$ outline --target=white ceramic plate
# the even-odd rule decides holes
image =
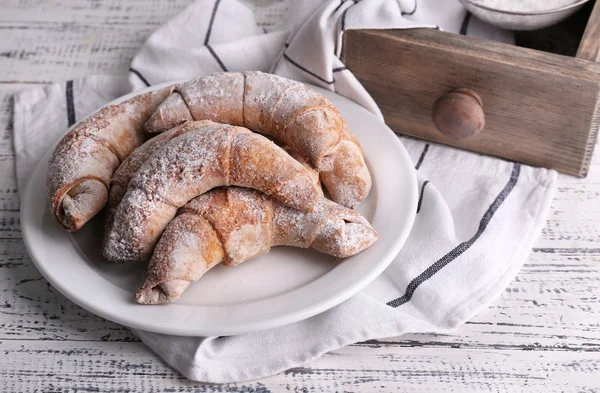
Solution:
[[[340,261],[312,250],[278,247],[267,254],[232,268],[217,266],[192,286],[174,304],[157,306],[139,305],[134,300],[134,293],[143,281],[145,265],[119,265],[107,262],[100,257],[100,247],[103,234],[103,218],[100,214],[74,234],[63,231],[52,219],[45,189],[47,166],[54,147],[49,150],[35,170],[29,182],[21,209],[21,227],[26,246],[37,267],[50,283],[73,302],[102,317],[133,328],[175,335],[205,336],[210,335],[232,335],[272,328],[302,320],[332,308],[360,291],[384,271],[398,253],[410,232],[415,217],[418,193],[416,179],[410,158],[399,140],[385,124],[354,102],[328,91],[310,86],[334,103],[347,121],[363,148],[373,180],[373,187],[369,196],[358,209],[373,225],[380,237],[372,247],[353,257]],[[114,104],[130,98],[131,94],[115,100]],[[146,89],[136,94],[168,85],[164,84]]]

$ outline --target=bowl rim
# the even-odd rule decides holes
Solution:
[[[528,16],[545,15],[565,11],[579,6],[583,4],[588,2],[590,0],[579,0],[561,7],[549,10],[543,11],[526,12],[522,11],[511,11],[503,10],[479,4],[478,4],[473,0],[459,0],[463,3],[466,3],[472,6],[485,10],[493,12],[511,15]]]

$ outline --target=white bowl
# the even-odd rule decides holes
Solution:
[[[588,0],[580,0],[562,7],[549,10],[530,12],[507,11],[493,8],[479,4],[471,0],[460,0],[467,10],[481,20],[497,27],[509,30],[518,30],[520,31],[541,29],[556,24],[565,19],[583,7]]]

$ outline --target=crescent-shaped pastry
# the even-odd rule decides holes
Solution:
[[[322,195],[320,188],[316,185],[307,169],[267,138],[241,127],[209,122],[200,127],[176,137],[147,159],[130,182],[127,190],[114,216],[113,224],[107,233],[103,254],[109,260],[120,262],[147,260],[163,230],[176,213],[177,209],[193,198],[219,186],[234,185],[253,188],[272,196],[288,206],[307,212],[312,211]]]
[[[111,178],[121,162],[138,146],[144,142],[143,126],[155,109],[171,92],[174,87],[167,87],[156,91],[136,96],[119,104],[105,107],[82,122],[65,135],[56,148],[50,161],[47,176],[47,191],[50,198],[52,215],[63,228],[69,231],[76,231],[101,210],[107,201],[109,184]]]
[[[115,172],[110,182],[109,201],[109,223],[126,191],[130,181],[147,159],[173,139],[178,136],[202,127],[213,124],[211,121],[190,121],[150,139],[133,151],[122,163]]]
[[[371,187],[371,178],[365,163],[361,147],[349,131],[345,122],[339,112],[326,98],[298,82],[270,74],[259,72],[234,73],[234,72],[212,74],[191,80],[177,86],[172,94],[159,106],[146,125],[146,130],[151,133],[161,132],[190,120],[208,120],[242,126],[278,139],[295,151],[321,173],[322,180],[333,200],[348,207],[355,207],[366,198]]]
[[[150,156],[162,148],[167,143],[178,136],[206,125],[213,124],[211,121],[190,121],[163,133],[147,141],[142,145],[135,149],[119,167],[112,177],[109,195],[109,222],[126,192],[129,182],[135,175],[139,169]],[[308,169],[312,179],[317,184],[319,184],[319,174],[305,161],[295,152],[286,147],[283,147],[286,152]]]
[[[305,248],[311,247],[321,252],[342,258],[354,255],[371,246],[377,239],[378,235],[365,218],[356,212],[324,198],[320,198],[313,212],[307,213],[288,207],[272,198],[251,189],[231,187],[217,189],[196,198],[185,205],[167,227],[156,247],[149,264],[146,281],[136,294],[137,302],[144,304],[164,304],[177,300],[188,286],[199,279],[209,270],[221,262],[228,266],[233,266],[269,251],[272,246],[285,245]]]

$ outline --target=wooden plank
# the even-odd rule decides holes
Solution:
[[[50,285],[40,274],[29,257],[21,239],[0,239],[0,340],[26,340],[111,341],[139,341],[128,329],[105,320],[81,308],[68,300]],[[4,212],[0,218],[4,217]]]
[[[273,392],[289,391],[302,392],[463,392],[467,391],[554,392],[574,391],[581,392],[594,392],[594,379],[600,370],[600,352],[562,352],[485,350],[441,348],[401,348],[395,356],[390,356],[389,347],[345,347],[333,356],[323,357],[304,367],[293,368],[275,376],[242,384],[212,385],[188,381],[161,362],[140,343],[64,343],[49,341],[35,342],[1,342],[0,390],[7,392],[65,392],[82,391],[127,392]]]
[[[12,149],[9,97],[0,99],[0,210],[9,239],[0,239],[0,391],[101,391],[212,392],[223,391],[256,392],[298,391],[307,392],[352,391],[444,392],[449,391],[595,391],[598,362],[598,292],[599,272],[600,210],[596,201],[600,193],[600,161],[596,157],[587,180],[562,176],[548,225],[524,269],[499,300],[453,335],[412,335],[355,345],[327,355],[303,367],[290,370],[277,376],[243,384],[229,385],[206,385],[189,382],[162,362],[141,344],[128,330],[91,314],[70,302],[46,284],[30,261],[19,237],[18,202],[14,177],[14,153]],[[25,41],[38,40],[40,52],[23,59],[1,63],[0,69],[18,80],[31,81],[55,80],[93,72],[97,69],[121,70],[127,62],[120,47],[127,37],[110,39],[110,28],[89,28],[90,35],[98,35],[104,57],[90,57],[83,51],[69,51],[71,27],[55,33],[58,24],[113,24],[130,25],[132,32],[164,21],[171,7],[176,8],[188,1],[104,0],[80,3],[63,0],[52,0],[43,3],[20,0],[7,0],[0,17],[0,26],[6,21],[23,32]],[[0,42],[0,53],[21,49],[19,34]],[[64,54],[64,63],[51,57],[49,62],[44,52]],[[26,32],[31,24],[46,24],[36,32]],[[266,0],[262,5],[279,6],[281,1]],[[6,5],[19,13],[4,12]],[[79,34],[78,39],[85,41],[87,35]],[[14,85],[15,90],[29,85]]]
[[[568,310],[578,303],[584,306],[598,304],[592,299],[565,299],[575,294],[597,294],[598,279],[591,277],[592,288],[569,276],[569,271],[586,277],[595,263],[588,263],[588,271],[579,271],[582,267],[549,263],[529,272],[533,280],[539,279],[540,288],[527,288],[527,280],[511,286],[499,304],[485,313],[508,321],[477,318],[452,336],[413,335],[394,340],[375,341],[337,351],[311,363],[305,367],[290,370],[276,377],[259,381],[262,385],[248,384],[227,386],[227,389],[267,388],[276,392],[284,386],[304,387],[310,391],[335,391],[343,388],[348,391],[415,391],[426,386],[434,391],[443,391],[442,387],[474,392],[485,386],[498,389],[501,385],[512,392],[527,388],[532,379],[540,378],[532,387],[549,389],[557,383],[556,390],[564,389],[568,380],[591,378],[587,373],[595,372],[598,363],[597,316],[592,315],[586,320],[580,321],[583,309],[573,310],[571,315]],[[29,391],[32,383],[57,391],[76,388],[83,390],[95,386],[103,386],[102,391],[117,391],[127,384],[136,388],[145,383],[155,391],[166,391],[175,387],[185,392],[203,386],[186,381],[159,361],[141,345],[120,343],[116,346],[106,342],[73,342],[73,338],[51,336],[53,330],[83,337],[93,337],[98,331],[71,327],[80,325],[102,327],[102,323],[83,313],[70,320],[49,313],[49,322],[56,321],[58,326],[45,323],[34,324],[32,330],[25,325],[15,326],[18,336],[0,337],[0,347],[6,356],[0,371],[1,391]],[[516,299],[515,309],[504,304],[507,297],[530,295],[534,299],[523,303]],[[64,344],[53,341],[32,342],[28,337],[31,333],[44,335],[43,340],[67,339]],[[558,280],[545,280],[540,270],[552,269]],[[36,311],[46,310],[57,301],[51,295]],[[29,294],[31,287],[37,285],[34,281],[22,284],[21,293]],[[556,327],[553,320],[544,317],[553,309],[556,313]],[[542,372],[547,367],[554,371],[547,375]],[[566,313],[554,308],[559,303]],[[32,318],[29,314],[23,314],[22,319]],[[545,286],[556,281],[557,287]],[[579,326],[579,332],[573,331],[572,326]],[[518,315],[513,312],[525,306]],[[101,339],[113,341],[115,336]],[[547,294],[542,299],[537,292]],[[565,320],[571,327],[562,326]],[[79,370],[87,370],[84,377]],[[469,385],[459,388],[467,380]],[[572,285],[563,287],[562,282]]]
[[[12,94],[27,87],[23,85],[0,84],[0,183],[0,211],[18,212],[19,208],[19,198],[15,174],[15,167],[13,141],[12,122]]]
[[[4,55],[0,57],[0,69],[4,70],[0,80],[6,82],[29,80],[40,82],[58,81],[82,77],[89,74],[108,73],[126,73],[132,58],[149,35],[155,30],[156,26],[150,25],[113,25],[109,29],[102,25],[89,25],[49,23],[32,24],[21,30],[21,23],[0,23],[0,33],[5,43],[1,51]]]
[[[52,0],[41,4],[20,0],[8,0],[3,2],[0,17],[0,63],[0,82],[48,82],[72,79],[99,73],[126,73],[132,58],[153,31],[188,5],[192,0],[160,1],[128,0],[125,4],[120,0],[107,0],[77,3],[67,0]],[[270,29],[285,22],[282,17],[287,11],[287,1],[272,0],[267,2],[244,1],[256,12],[260,25]]]
[[[582,250],[539,249],[533,253],[520,273],[498,301],[452,335],[413,335],[384,340],[386,342],[399,342],[399,346],[422,347],[500,348],[511,350],[533,349],[542,350],[600,350],[600,308],[596,295],[600,290],[600,249]],[[137,341],[134,335],[126,329],[87,312],[66,299],[46,282],[31,262],[20,239],[0,239],[0,340],[126,341]]]
[[[118,0],[111,0],[76,2],[65,0],[26,1],[22,0],[4,0],[2,4],[3,11],[0,15],[0,22],[18,22],[23,30],[29,25],[40,23],[48,24],[52,22],[83,25],[96,24],[114,25],[118,24],[125,25],[153,25],[157,27],[164,23],[166,19],[184,9],[192,0],[161,1],[129,0],[125,2]]]
[[[576,57],[596,62],[600,61],[600,2],[597,1],[590,16],[583,36],[578,49]]]
[[[361,82],[379,105],[389,126],[397,132],[473,151],[539,166],[557,169],[562,172],[579,176],[587,176],[598,127],[598,99],[600,75],[600,65],[580,59],[563,57],[532,50],[451,34],[430,29],[407,30],[352,30],[344,33],[345,51],[345,63]],[[431,121],[431,108],[437,99],[457,87],[471,88],[483,98],[486,121],[485,128],[478,136],[460,141],[451,140],[438,132]]]
[[[76,78],[95,73],[123,73],[127,71],[131,59],[150,34],[169,18],[182,10],[192,0],[160,1],[129,0],[125,3],[118,0],[108,0],[74,3],[67,0],[51,0],[43,3],[17,0],[8,0],[3,2],[0,18],[0,34],[4,38],[0,43],[0,67],[3,71],[0,80],[4,82],[24,81],[49,82]]]
[[[153,25],[158,28],[170,17],[180,12],[194,0],[171,0],[167,1],[129,0],[125,2],[121,0],[109,0],[78,2],[70,0],[43,0],[45,1],[4,0],[2,4],[3,11],[0,15],[0,22],[19,22],[22,28],[32,24],[53,22],[86,25],[92,24],[111,25],[119,24],[136,25]],[[253,11],[260,26],[274,27],[284,23],[288,7],[288,0],[241,0],[241,2]]]

